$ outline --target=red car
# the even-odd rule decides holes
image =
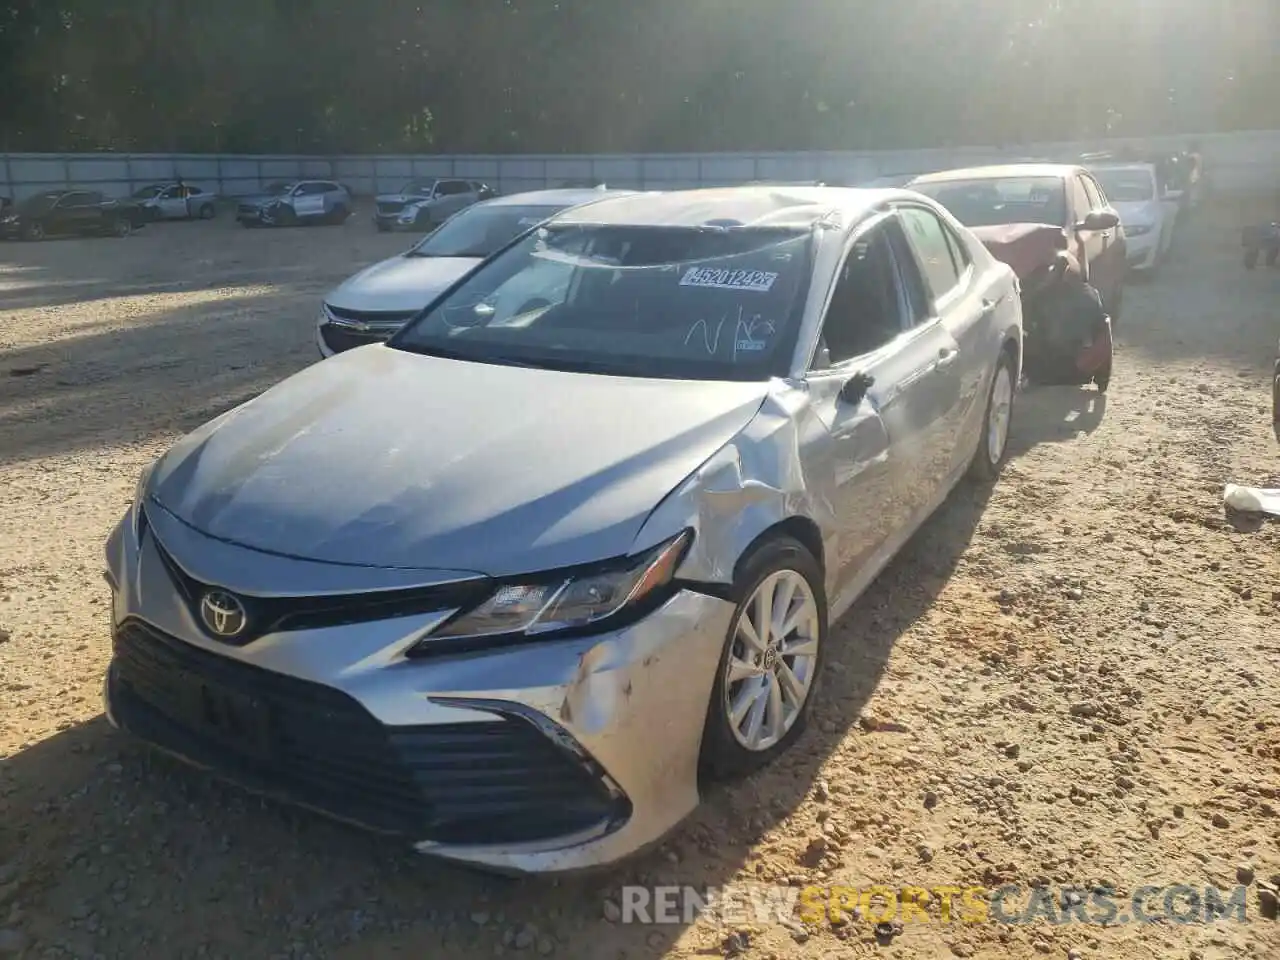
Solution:
[[[1046,224],[1065,231],[1068,251],[1078,264],[1083,278],[1097,291],[1107,314],[1115,321],[1121,310],[1127,269],[1126,244],[1118,213],[1111,206],[1101,186],[1083,166],[1063,164],[1023,163],[1007,165],[951,170],[923,175],[909,182],[906,187],[941,202],[965,227],[976,228],[1011,226],[1021,224]]]

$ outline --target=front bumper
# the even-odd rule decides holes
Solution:
[[[22,226],[21,222],[15,222],[11,223],[0,223],[0,238],[7,239],[13,239],[21,236]]]
[[[401,219],[401,213],[389,214],[375,213],[373,217],[374,223],[381,228],[396,231],[413,231],[417,229],[416,217],[406,221]]]
[[[361,826],[406,837],[422,852],[495,870],[534,873],[572,871],[609,864],[659,840],[698,805],[697,769],[706,707],[733,604],[692,591],[679,591],[660,610],[628,628],[590,637],[410,659],[403,653],[450,611],[272,633],[238,648],[206,635],[169,565],[179,556],[186,575],[237,592],[283,593],[313,577],[308,594],[333,593],[333,576],[360,576],[346,590],[370,591],[369,577],[387,576],[383,589],[403,586],[404,573],[289,561],[211,540],[153,508],[140,547],[135,539],[132,509],[106,544],[115,650],[105,689],[110,722],[183,759],[247,786]]]
[[[1160,247],[1160,233],[1156,229],[1151,232],[1138,237],[1126,236],[1126,258],[1130,269],[1138,271],[1150,269],[1155,266],[1158,260]]]

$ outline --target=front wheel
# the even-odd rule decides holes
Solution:
[[[983,482],[993,482],[999,475],[1006,457],[1009,432],[1012,419],[1015,394],[1014,362],[1010,352],[1006,350],[1001,352],[993,375],[985,412],[981,436],[969,470],[971,477]]]
[[[125,217],[118,217],[112,221],[110,229],[111,234],[117,238],[126,238],[132,233],[133,229],[132,221]]]
[[[200,207],[198,213],[199,218],[203,220],[211,220],[215,218],[216,214],[216,208],[211,204],[205,204]]]
[[[821,566],[804,545],[781,535],[758,548],[743,565],[735,580],[733,595],[737,601],[713,685],[703,737],[701,763],[704,772],[715,778],[735,778],[755,771],[786,750],[802,732],[810,712],[825,651],[828,613]]]
[[[42,223],[37,222],[30,222],[22,229],[22,236],[25,240],[32,241],[40,241],[44,239],[45,235],[45,230]]]
[[[334,225],[339,225],[344,224],[350,215],[348,210],[345,205],[338,204],[331,212],[329,216],[329,222]]]

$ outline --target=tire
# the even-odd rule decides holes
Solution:
[[[1099,393],[1106,393],[1111,379],[1112,369],[1112,362],[1110,360],[1100,373],[1094,375],[1093,381]]]
[[[994,482],[999,476],[1007,455],[1009,429],[1011,424],[1016,394],[1016,383],[1014,371],[1014,361],[1008,350],[1002,350],[993,374],[984,413],[978,446],[969,468],[969,477],[984,483]]]
[[[22,238],[28,241],[37,242],[42,241],[45,237],[45,230],[43,224],[35,221],[24,226],[22,233]]]
[[[133,223],[126,217],[116,217],[112,222],[109,229],[112,236],[120,239],[127,238],[133,231]]]
[[[379,221],[375,222],[377,232],[382,233],[386,233],[390,232],[390,226],[386,223]]]
[[[200,207],[198,211],[198,217],[202,220],[213,220],[216,216],[216,210],[213,204],[205,204]]]
[[[348,210],[345,205],[338,204],[330,213],[328,219],[331,224],[336,225],[340,225],[344,224],[350,215]]]
[[[1122,311],[1124,288],[1123,283],[1118,283],[1113,291],[1111,296],[1104,306],[1111,319],[1113,331],[1117,325],[1117,321]]]
[[[433,227],[432,215],[429,211],[421,210],[415,217],[414,225],[415,230],[426,231],[430,231]]]
[[[298,221],[297,215],[293,208],[281,203],[272,214],[273,225],[281,227],[289,227],[297,225]]]
[[[731,593],[737,604],[717,667],[703,733],[700,764],[703,774],[713,779],[735,779],[762,768],[786,750],[804,730],[817,692],[827,641],[827,606],[821,566],[808,550],[794,539],[781,535],[764,542],[741,563]],[[791,604],[804,604],[808,614],[796,613],[802,620],[783,639],[784,647],[808,651],[797,655],[781,653],[778,638],[766,637],[767,648],[754,652],[738,626],[759,616],[758,596],[778,597],[791,588]],[[788,694],[784,676],[794,677],[803,686],[798,707]],[[730,665],[744,670],[750,661],[759,674],[729,679]],[[735,725],[730,717],[733,701],[750,705]],[[761,738],[750,746],[753,721]],[[782,722],[770,730],[760,728],[770,720]],[[780,705],[783,717],[773,716]],[[761,692],[752,696],[753,686]]]

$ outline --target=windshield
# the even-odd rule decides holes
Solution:
[[[275,181],[268,184],[266,188],[266,194],[273,196],[278,196],[291,191],[294,186],[294,182],[290,181]]]
[[[1138,169],[1099,169],[1092,171],[1101,184],[1108,199],[1113,202],[1142,202],[1155,199],[1155,186],[1152,172]]]
[[[50,193],[38,194],[28,198],[16,205],[15,212],[30,215],[40,214],[52,208],[64,194],[51,191]]]
[[[563,206],[498,206],[474,205],[453,217],[411,249],[408,255],[424,257],[488,257],[522,233],[558,212]]]
[[[793,228],[714,228],[557,224],[537,229],[478,269],[401,331],[390,343],[397,348],[460,359],[619,375],[690,379],[759,380],[787,373],[809,280],[811,233]]]
[[[911,185],[911,189],[937,200],[967,227],[976,227],[1030,222],[1063,225],[1066,221],[1064,180],[1054,177],[1018,177],[957,180]]]
[[[132,195],[134,199],[144,200],[154,198],[160,193],[163,188],[159,186],[154,185],[140,188]]]
[[[400,193],[406,196],[431,196],[435,183],[434,179],[425,181],[412,181],[407,183],[401,188]]]

